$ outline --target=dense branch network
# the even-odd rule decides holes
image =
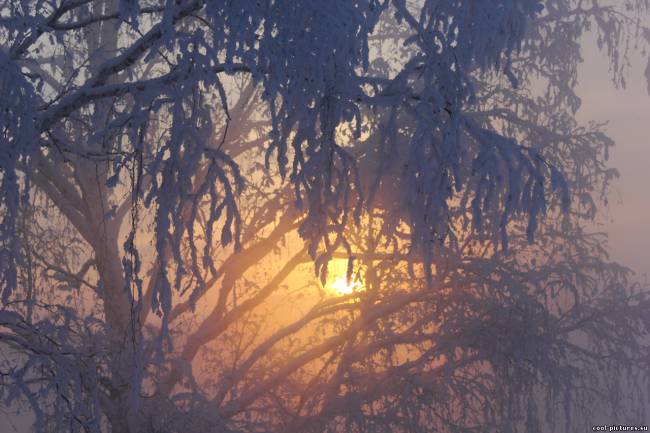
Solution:
[[[51,0],[0,3],[0,124],[5,151],[0,158],[0,274],[4,299],[0,313],[0,344],[12,354],[0,364],[0,394],[10,402],[25,398],[36,418],[36,431],[418,431],[518,431],[563,423],[568,432],[579,423],[574,413],[610,389],[638,398],[647,370],[648,293],[630,284],[624,268],[604,261],[601,240],[585,232],[585,221],[596,213],[598,194],[615,174],[603,162],[612,143],[597,127],[583,128],[573,118],[579,104],[574,89],[580,48],[575,41],[595,22],[619,83],[628,57],[616,48],[643,30],[640,19],[648,4],[639,0],[626,13],[597,1],[561,0],[418,1],[372,0],[319,2],[215,1]],[[325,291],[339,262],[345,280],[363,281],[363,290],[335,294]],[[547,83],[549,91],[537,96],[530,85],[537,80]],[[562,417],[541,416],[562,409]],[[557,45],[570,47],[558,56]]]

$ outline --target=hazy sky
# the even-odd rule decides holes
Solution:
[[[584,61],[579,74],[580,85],[578,90],[583,102],[577,118],[582,122],[593,120],[600,122],[609,120],[606,131],[617,142],[610,155],[610,165],[620,170],[621,176],[615,183],[610,198],[610,207],[604,214],[604,229],[609,235],[611,258],[632,268],[640,274],[650,274],[650,192],[650,100],[644,75],[648,55],[638,54],[633,60],[626,89],[615,89],[611,83],[606,56],[598,51],[592,37],[584,45]]]

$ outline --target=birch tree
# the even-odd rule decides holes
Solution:
[[[0,342],[10,355],[0,364],[1,394],[6,402],[24,401],[35,416],[35,431],[154,432],[209,431],[269,432],[508,431],[575,430],[583,427],[591,406],[645,421],[642,411],[647,385],[648,292],[632,284],[627,269],[606,260],[605,240],[585,230],[616,172],[605,164],[612,142],[597,125],[579,126],[573,117],[580,104],[574,90],[580,54],[578,39],[591,25],[610,59],[613,81],[624,85],[630,45],[641,43],[646,1],[629,2],[628,8],[578,0],[388,1],[363,0],[350,2],[59,0],[2,2],[0,18],[3,153],[0,162],[2,308],[0,312]]]

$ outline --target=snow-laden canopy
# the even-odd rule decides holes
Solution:
[[[210,229],[226,213],[220,230],[223,244],[240,237],[236,195],[242,185],[237,166],[225,150],[214,144],[214,112],[220,110],[229,123],[229,103],[222,80],[224,74],[247,73],[261,86],[272,126],[266,154],[294,184],[296,204],[309,210],[301,230],[315,259],[322,250],[318,266],[324,279],[327,260],[336,249],[349,247],[342,233],[352,209],[373,206],[373,197],[380,184],[394,181],[383,176],[403,153],[400,177],[405,200],[396,204],[394,225],[403,219],[410,225],[413,250],[431,262],[436,242],[450,235],[448,205],[455,192],[469,189],[474,228],[496,234],[507,248],[507,224],[515,215],[527,215],[531,240],[540,214],[544,212],[548,187],[561,189],[564,207],[569,201],[562,175],[538,155],[535,150],[486,128],[466,113],[475,100],[473,78],[478,71],[503,73],[515,87],[517,82],[510,58],[520,48],[528,21],[542,14],[544,4],[539,0],[439,1],[353,1],[311,2],[243,1],[233,2],[191,1],[142,4],[130,1],[96,4],[73,0],[56,3],[7,2],[3,8],[2,28],[6,51],[2,56],[3,106],[4,139],[11,151],[4,154],[2,194],[5,212],[2,228],[5,292],[12,290],[14,211],[19,189],[28,185],[18,180],[20,166],[39,145],[92,158],[112,157],[115,172],[108,182],[113,187],[126,167],[132,167],[136,178],[149,173],[151,182],[134,184],[135,196],[144,198],[146,206],[157,206],[156,235],[158,252],[170,247],[178,260],[180,240],[193,223],[181,222],[189,194],[210,195]],[[355,156],[337,138],[337,129],[348,123],[359,139],[367,113],[387,110],[381,138],[375,138],[370,150],[379,162],[373,175],[360,179]],[[28,72],[35,61],[67,53],[66,43],[82,36],[75,31],[106,20],[97,51],[77,60],[74,74]],[[373,68],[369,42],[383,13],[393,17],[409,35],[398,65],[389,72]],[[73,143],[61,136],[70,118],[80,111],[96,110],[110,100],[119,101],[119,114],[102,128]],[[172,118],[165,140],[156,147],[143,138],[152,118],[165,111]],[[199,186],[192,186],[194,176],[207,158],[212,163]],[[101,45],[106,32],[120,32],[114,48]],[[170,285],[162,283],[159,294],[163,310],[167,310]],[[165,59],[145,72],[138,71],[159,56]],[[200,97],[212,89],[220,96],[218,101]],[[407,139],[398,148],[395,136],[406,133]],[[395,120],[408,118],[408,130]],[[209,241],[202,260],[210,258]],[[192,97],[192,110],[183,105]]]
[[[0,280],[0,349],[10,348],[12,356],[0,359],[0,397],[14,403],[25,399],[36,418],[35,430],[108,431],[392,431],[519,431],[564,423],[568,432],[578,422],[572,414],[609,390],[615,405],[641,401],[647,364],[647,293],[629,285],[625,268],[607,261],[603,239],[584,230],[615,171],[605,163],[612,142],[597,125],[580,126],[574,118],[580,102],[575,90],[581,49],[578,41],[592,24],[610,61],[614,82],[622,84],[630,46],[644,30],[637,15],[647,11],[648,0],[626,1],[624,7],[597,0],[388,0],[382,1],[0,0]],[[338,280],[345,289],[335,296],[325,290]],[[314,265],[322,284],[312,281]]]

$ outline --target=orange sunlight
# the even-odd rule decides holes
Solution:
[[[353,274],[348,282],[346,275],[347,269],[347,260],[335,259],[329,263],[328,278],[324,288],[327,293],[334,296],[339,296],[348,295],[363,290],[363,285],[361,281],[359,281],[358,276]]]
[[[328,283],[327,285],[330,292],[337,295],[344,295],[351,294],[361,288],[361,283],[357,281],[351,281],[348,283],[346,276],[340,276],[335,279],[332,283]]]

